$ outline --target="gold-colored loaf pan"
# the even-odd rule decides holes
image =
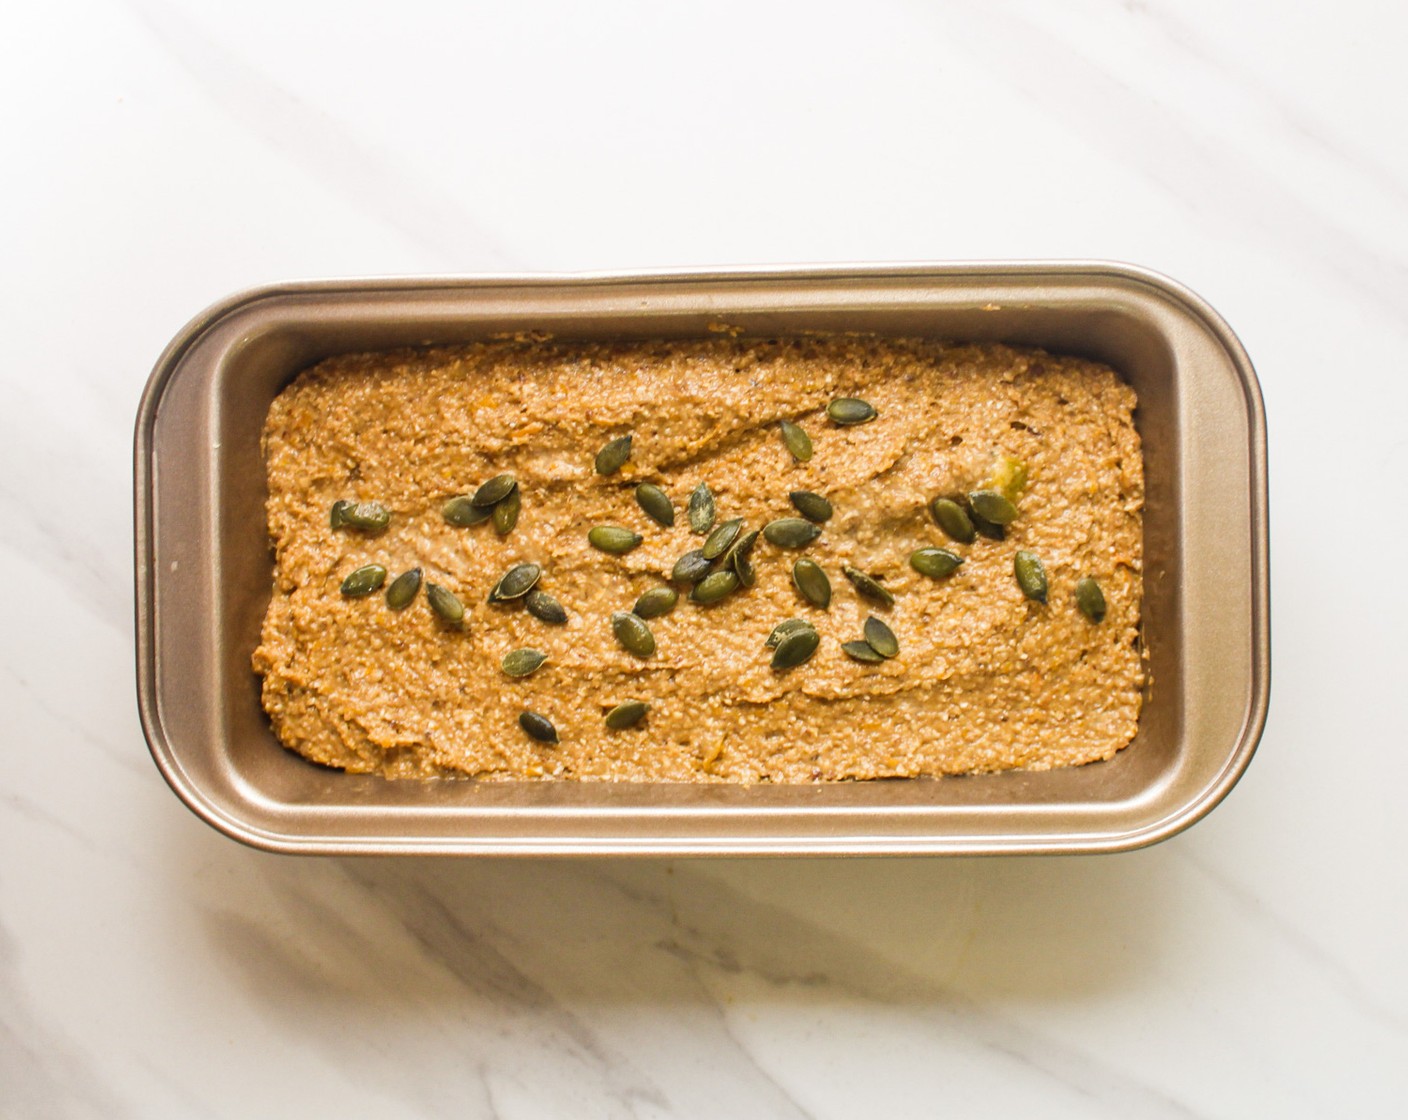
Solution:
[[[1125,266],[1074,263],[926,266],[675,274],[358,281],[281,285],[237,296],[203,314],[174,340],[152,375],[138,415],[136,442],[138,682],[142,717],[154,758],[173,788],[201,817],[242,841],[273,850],[313,853],[607,854],[1080,852],[1134,847],[1169,836],[1214,806],[1246,768],[1264,721],[1269,684],[1264,419],[1251,363],[1225,324],[1196,297],[1161,277]],[[817,785],[400,781],[328,771],[285,751],[270,729],[249,664],[271,589],[260,434],[271,401],[297,372],[332,354],[479,339],[504,332],[543,331],[561,339],[705,338],[722,322],[754,338],[824,330],[1026,345],[1098,359],[1120,371],[1137,391],[1146,480],[1143,632],[1153,681],[1134,742],[1112,760],[1066,770]]]

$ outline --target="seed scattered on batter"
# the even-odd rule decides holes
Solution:
[[[598,453],[595,459],[595,470],[599,475],[608,476],[619,472],[631,456],[633,436],[629,434],[609,441]]]

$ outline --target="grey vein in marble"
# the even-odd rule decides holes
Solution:
[[[115,1120],[134,1115],[106,1083],[104,1076],[95,1069],[84,1046],[69,1035],[50,1015],[41,1013],[33,1005],[21,979],[16,939],[6,926],[0,908],[0,1111],[7,1116]]]
[[[1337,275],[1353,291],[1402,323],[1408,320],[1408,267],[1333,222],[1326,214],[1301,202],[1249,157],[1192,126],[1191,122],[1144,91],[1130,88],[1104,68],[1032,22],[988,4],[955,5],[944,25],[945,35],[959,39],[992,72],[1110,157],[1142,172],[1152,184],[1180,199],[1189,208],[1218,216],[1228,236],[1256,242],[1315,271],[1325,269]]]
[[[1268,931],[1321,974],[1332,982],[1346,1002],[1356,1008],[1360,1014],[1400,1035],[1408,1034],[1408,1020],[1398,1008],[1384,1004],[1380,995],[1364,985],[1356,974],[1330,951],[1296,928],[1259,901],[1232,877],[1215,869],[1196,856],[1187,845],[1178,849],[1180,859],[1218,889],[1258,926]]]
[[[180,8],[154,0],[124,0],[175,61],[184,68],[216,106],[304,172],[424,250],[435,268],[509,269],[517,265],[512,255],[475,221],[472,200],[439,193],[424,180],[388,161],[374,146],[362,142],[347,125],[299,99],[202,28]]]
[[[786,911],[760,904],[705,877],[676,872],[672,892],[642,889],[641,880],[659,883],[660,868],[604,873],[591,864],[496,865],[470,869],[458,864],[410,868],[405,862],[343,861],[349,875],[368,889],[439,965],[470,990],[497,1000],[509,996],[540,1018],[538,1027],[568,1043],[567,1055],[599,1062],[592,1081],[625,1108],[630,1104],[619,1077],[654,1103],[660,1088],[636,1083],[621,1049],[598,1038],[574,1007],[599,1009],[624,999],[660,1006],[697,1005],[704,994],[716,1026],[696,1044],[713,1052],[724,1046],[735,1055],[727,1063],[733,1079],[751,1067],[752,1093],[778,1093],[771,1115],[806,1114],[808,1110],[732,1031],[721,1001],[739,985],[762,985],[774,1000],[790,1003],[789,992],[805,993],[803,1007],[866,1006],[911,1018],[922,1033],[993,1056],[1003,1055],[1012,1071],[1115,1115],[1190,1116],[1189,1106],[1056,1038],[1042,1035],[874,955],[865,946],[826,934]],[[524,925],[524,919],[544,905],[594,923],[590,937],[568,926],[560,943]],[[490,917],[496,887],[521,874],[528,894],[519,900],[516,926],[498,930]],[[673,916],[682,893],[688,900],[689,918]],[[618,903],[605,907],[598,899],[602,889],[618,895]],[[678,967],[662,970],[663,958],[674,960]]]

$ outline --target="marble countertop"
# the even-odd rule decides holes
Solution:
[[[1408,668],[1403,474],[1408,458],[1408,82],[1401,59],[1408,8],[1365,0],[1321,6],[1196,0],[830,4],[317,4],[77,0],[5,7],[0,211],[3,422],[0,444],[0,697],[5,705],[0,830],[0,1115],[20,1117],[303,1117],[1400,1116],[1408,1114],[1407,748],[1398,706]],[[130,435],[139,391],[167,339],[202,306],[238,288],[288,277],[1010,257],[1124,259],[1167,272],[1206,296],[1238,330],[1261,374],[1270,428],[1274,673],[1271,715],[1257,759],[1227,801],[1195,828],[1155,848],[1107,858],[531,862],[284,858],[247,850],[200,823],[172,796],[149,759],[134,710]]]

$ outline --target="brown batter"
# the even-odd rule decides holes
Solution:
[[[1010,347],[812,335],[792,340],[582,344],[508,340],[450,349],[336,357],[301,375],[271,405],[265,437],[276,580],[255,661],[271,723],[285,745],[322,764],[395,776],[802,782],[1070,766],[1113,756],[1135,735],[1145,673],[1138,644],[1143,478],[1133,390],[1104,365]],[[742,516],[751,528],[795,514],[788,491],[815,490],[836,507],[819,540],[796,552],[759,540],[751,555],[758,582],[709,608],[690,603],[686,585],[672,614],[649,622],[659,648],[642,661],[614,641],[609,616],[667,578],[678,557],[701,544],[684,515],[689,493],[703,480],[715,491],[719,521]],[[975,488],[999,455],[1024,461],[1030,477],[1004,541],[950,542],[925,510],[930,497]],[[338,589],[348,572],[373,561],[395,574],[416,567],[457,594],[467,608],[462,630],[441,624],[420,594],[408,610],[391,612],[381,594],[346,600]],[[440,505],[502,471],[518,476],[523,512],[506,538],[487,523],[463,529],[446,523]],[[567,607],[568,624],[549,627],[515,604],[485,602],[500,575],[522,559],[543,565],[540,586]],[[810,662],[774,673],[764,641],[776,623],[795,615],[815,622],[822,644]],[[899,657],[871,667],[840,651],[874,612],[899,636]],[[378,537],[329,527],[329,508],[339,499],[381,502],[391,510],[391,527]],[[800,555],[820,562],[834,586],[829,611],[808,606],[791,584],[791,566]],[[1050,580],[1046,606],[1025,599],[1012,574],[1016,549],[1038,553]],[[951,577],[933,581],[908,567],[911,551],[946,546],[967,561]],[[638,481],[662,485],[679,511],[673,529],[649,521],[632,495]],[[634,528],[645,541],[623,557],[590,548],[586,531],[601,522]],[[840,571],[843,562],[877,575],[897,599],[889,611],[861,598]],[[617,476],[597,476],[592,459],[609,438],[633,432],[633,456]],[[825,418],[828,401],[862,397],[880,412],[872,423],[840,428]],[[1085,575],[1100,581],[1109,615],[1097,626],[1076,610],[1072,588]],[[499,667],[504,653],[528,645],[550,657],[532,677],[511,680]],[[646,720],[626,731],[607,730],[602,714],[627,698],[649,702]],[[782,418],[800,423],[815,444],[810,462],[794,463],[778,433]],[[529,739],[516,720],[525,707],[548,716],[561,736],[556,747]]]

